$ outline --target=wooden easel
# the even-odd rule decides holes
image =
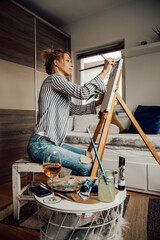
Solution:
[[[140,126],[121,97],[117,91],[119,86],[120,78],[122,70],[122,66],[121,68],[116,87],[112,101],[111,106],[109,111],[107,111],[99,112],[99,119],[100,119],[94,134],[93,138],[94,144],[96,140],[102,126],[103,124],[103,128],[98,146],[97,152],[100,159],[102,162],[102,159],[106,143],[112,118],[114,108],[115,104],[115,102],[117,99],[119,103],[133,124],[135,128],[136,128],[142,139],[152,154],[153,156],[159,164],[160,166],[160,157],[157,153],[145,134]],[[91,173],[90,177],[91,176],[92,177],[96,176],[97,171],[99,166],[98,161],[96,156],[95,159]],[[89,152],[91,152],[93,147],[91,142],[88,149]]]

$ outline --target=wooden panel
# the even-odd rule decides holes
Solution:
[[[18,7],[14,4],[7,0],[1,0],[0,3],[0,54],[0,58],[9,61],[31,67],[34,67],[34,17],[20,8]]]
[[[19,159],[24,157],[27,156],[27,145],[30,137],[33,133],[33,131],[35,124],[35,111],[27,110],[12,110],[0,109],[0,183],[5,182],[11,180],[11,171],[12,163]]]
[[[36,35],[37,41],[37,69],[40,71],[45,72],[44,64],[42,58],[41,54],[44,49],[51,48],[53,43],[53,48],[62,48],[66,50],[70,51],[70,38],[64,35],[41,22],[42,21],[37,20],[36,23],[37,37]]]
[[[7,0],[0,0],[0,23],[1,21],[0,28],[0,58],[9,61],[13,62],[34,68],[34,52],[35,54],[34,45],[34,16],[28,13],[14,4]],[[47,25],[39,20],[38,19],[36,24],[37,30],[37,37],[36,35],[37,43],[37,54],[38,70],[44,71],[44,65],[41,56],[42,49],[43,50],[51,47],[52,43],[54,43],[54,48],[60,47],[70,51],[70,37],[66,36]]]

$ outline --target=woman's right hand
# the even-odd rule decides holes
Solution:
[[[107,58],[109,59],[105,59],[105,61],[104,66],[102,71],[99,75],[104,79],[106,75],[110,70],[110,67],[115,65],[115,60],[112,58]]]
[[[105,59],[105,61],[104,66],[102,72],[103,70],[106,71],[108,70],[109,71],[111,66],[114,66],[115,64],[115,60],[112,58],[107,58],[109,59]]]

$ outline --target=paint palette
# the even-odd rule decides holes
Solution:
[[[58,178],[54,180],[54,184],[53,187],[54,191],[61,192],[75,192],[79,190],[84,182],[88,179],[94,179],[96,178],[88,177],[81,177],[69,175],[62,178]],[[48,185],[50,185],[48,180]]]
[[[88,204],[92,204],[99,203],[99,201],[95,195],[91,193],[91,196],[87,199],[85,200],[81,198],[77,192],[81,187],[84,182],[88,179],[93,180],[98,178],[90,177],[81,177],[69,175],[68,175],[63,178],[58,178],[54,179],[54,188],[55,194],[56,194],[61,197],[70,201],[71,201]],[[49,180],[48,182],[48,186],[49,184]]]
[[[53,187],[54,191],[61,192],[75,192],[79,190],[84,182],[86,181],[86,178],[82,177],[71,176],[67,176],[64,178],[56,178],[58,179],[54,180],[54,184]],[[50,185],[49,181],[48,180],[48,185]]]
[[[54,191],[67,192],[74,192],[79,190],[82,184],[76,181],[66,181],[68,180],[64,181],[58,183],[58,182],[53,185]]]

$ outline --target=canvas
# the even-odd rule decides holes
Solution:
[[[106,93],[105,93],[101,107],[101,112],[105,111],[109,112],[111,107],[112,102],[116,88],[116,87],[118,80],[121,68],[123,63],[123,59],[118,60],[115,64],[115,65],[111,70],[110,76],[106,87],[107,89]]]

